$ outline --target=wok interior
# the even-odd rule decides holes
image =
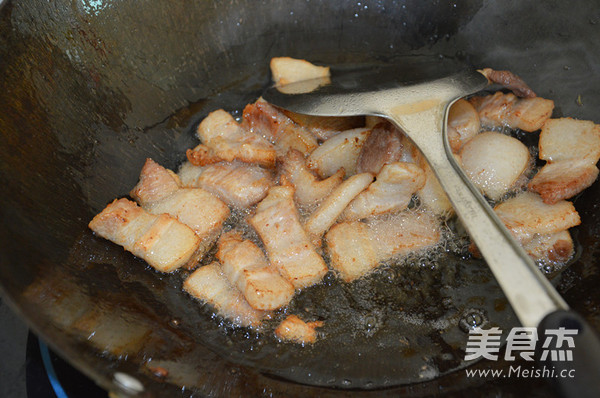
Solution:
[[[174,169],[183,159],[184,150],[197,142],[192,133],[194,125],[210,111],[221,107],[233,111],[256,99],[269,82],[268,59],[285,54],[325,64],[364,62],[392,62],[407,54],[426,54],[463,59],[474,65],[510,69],[523,77],[540,95],[556,101],[555,115],[599,121],[600,99],[597,88],[600,81],[599,15],[588,14],[589,7],[553,2],[543,8],[533,1],[397,2],[315,2],[293,1],[270,3],[145,2],[119,1],[31,1],[9,2],[1,11],[0,31],[2,68],[0,103],[2,206],[0,282],[5,294],[39,334],[68,359],[106,388],[117,389],[112,376],[117,370],[137,377],[153,395],[168,395],[182,388],[217,395],[241,393],[302,395],[309,392],[334,395],[344,388],[391,387],[385,392],[420,395],[469,389],[482,395],[501,390],[519,391],[524,381],[515,380],[468,380],[458,371],[426,383],[395,387],[403,381],[373,383],[360,369],[385,370],[393,377],[410,358],[410,352],[383,355],[368,346],[369,325],[380,319],[370,306],[363,308],[371,318],[357,322],[355,330],[336,337],[341,345],[352,336],[366,344],[354,350],[356,356],[331,356],[331,363],[321,363],[321,382],[308,375],[320,353],[314,350],[263,350],[250,332],[218,327],[217,321],[207,321],[209,311],[195,306],[180,290],[181,276],[162,276],[145,269],[144,263],[88,233],[87,222],[113,198],[128,194],[146,157]],[[579,259],[563,274],[560,289],[571,306],[600,330],[598,279],[598,184],[575,200],[583,222],[574,236],[581,246]],[[425,279],[433,275],[417,268],[397,278]],[[511,325],[510,310],[500,301],[491,306],[509,315],[499,324]],[[154,375],[158,366],[170,369],[165,382]],[[452,264],[446,264],[436,281],[451,277]],[[434,302],[437,297],[423,287],[420,298]],[[362,303],[338,284],[335,291]],[[328,378],[335,376],[337,390],[326,389]],[[553,392],[540,381],[536,382],[540,394]],[[278,367],[267,366],[273,353],[278,353]],[[453,275],[470,265],[457,261]],[[389,283],[384,272],[371,283]],[[318,292],[308,297],[329,300]],[[359,353],[382,360],[367,361]],[[345,384],[344,372],[355,384]],[[298,309],[311,303],[298,301]],[[424,335],[423,346],[431,344]],[[490,366],[507,366],[500,361]]]

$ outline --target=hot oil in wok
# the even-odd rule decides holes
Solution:
[[[233,378],[237,366],[252,367],[267,375],[304,384],[343,388],[375,388],[425,381],[467,366],[464,355],[469,329],[477,326],[498,327],[507,333],[518,322],[484,262],[468,255],[466,240],[448,236],[433,250],[380,266],[375,272],[352,283],[342,283],[331,271],[320,284],[306,289],[296,296],[287,308],[278,312],[258,330],[237,328],[214,314],[213,309],[191,298],[180,288],[189,271],[181,270],[171,275],[159,274],[117,246],[96,237],[86,230],[72,251],[73,285],[78,286],[78,281],[97,276],[97,290],[90,295],[98,298],[98,303],[76,303],[82,307],[114,308],[116,302],[123,313],[121,317],[125,325],[135,324],[130,340],[125,330],[116,345],[114,335],[97,336],[98,322],[84,322],[76,316],[65,322],[65,328],[81,339],[89,340],[104,354],[128,359],[146,370],[158,366],[168,370],[166,381],[189,387],[218,383],[212,378],[219,373],[206,370],[213,366],[229,367]],[[199,109],[181,111],[153,130],[177,130],[186,124],[191,136],[197,121],[209,111],[230,104],[242,105],[253,98],[246,93],[263,87],[258,77],[251,77],[241,83],[242,88],[233,89],[201,102]],[[317,343],[305,347],[292,343],[279,342],[272,333],[274,328],[287,314],[297,314],[307,321],[324,320]],[[246,237],[261,243],[254,231],[245,222],[246,213],[234,211],[225,228],[242,228]],[[65,295],[57,305],[64,306],[78,295]],[[214,249],[202,263],[207,264],[214,259]],[[207,358],[205,347],[216,354],[214,358]],[[110,325],[103,328],[118,330],[123,325]],[[457,226],[451,225],[444,230],[446,234]],[[96,315],[102,320],[102,309]]]

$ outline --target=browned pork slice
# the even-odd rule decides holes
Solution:
[[[373,180],[373,175],[370,173],[362,173],[352,176],[343,182],[330,194],[310,216],[305,223],[305,229],[314,245],[321,246],[321,239],[323,235],[335,222],[353,199],[370,185]]]
[[[545,264],[564,264],[574,255],[574,245],[570,233],[566,230],[558,232],[549,234],[538,235],[538,234],[534,235],[533,239],[524,245],[522,246],[528,254],[535,260]]]
[[[307,162],[308,167],[316,172],[322,178],[326,178],[335,174],[340,168],[344,168],[347,177],[355,174],[357,162],[361,149],[371,130],[363,127],[343,132],[330,138],[324,142],[309,155]]]
[[[464,145],[460,152],[462,168],[473,183],[478,188],[486,195],[493,200],[498,200],[510,190],[525,182],[525,178],[520,178],[530,165],[530,156],[528,148],[520,141],[512,137],[496,132],[484,132],[477,135]]]
[[[539,142],[539,154],[540,158],[547,161],[546,165],[540,170],[529,184],[529,189],[539,193],[545,202],[551,204],[563,199],[571,198],[591,185],[598,178],[598,169],[596,165],[600,157],[600,126],[590,121],[576,120],[571,118],[549,119],[541,130]]]
[[[299,206],[306,206],[318,203],[332,192],[343,180],[345,172],[343,168],[340,169],[334,174],[328,178],[322,180],[318,177],[306,166],[306,162],[304,156],[298,150],[290,150],[282,160],[282,176],[295,187],[295,198]]]
[[[229,205],[239,208],[247,208],[257,203],[265,197],[270,187],[274,185],[272,173],[259,166],[240,162],[222,162],[210,165],[204,167],[202,172],[197,179],[196,184],[207,191],[213,193]]]
[[[214,307],[219,315],[233,322],[234,324],[242,326],[258,326],[262,320],[267,314],[263,311],[257,310],[251,307],[239,290],[232,285],[222,271],[218,262],[214,262],[210,264],[199,268],[190,275],[185,281],[183,285],[184,290],[194,297]]]
[[[229,231],[221,236],[219,240],[217,256],[221,264],[223,272],[231,283],[241,291],[248,302],[253,308],[261,310],[274,310],[288,304],[294,294],[294,287],[285,279],[279,273],[275,267],[269,264],[261,249],[253,241],[243,239],[240,231]]]
[[[480,121],[478,112],[475,109],[469,102],[463,99],[460,99],[451,106],[448,116],[447,131],[447,135],[451,150],[455,153],[459,152],[462,146],[466,143],[478,133],[480,129]]]
[[[292,283],[296,289],[303,288],[318,283],[328,271],[324,261],[314,248],[300,222],[298,213],[294,203],[294,189],[290,187],[276,186],[270,189],[268,195],[257,206],[255,215],[248,220],[258,233],[266,249],[269,259],[277,268],[282,276]]]
[[[195,257],[199,261],[212,245],[219,235],[225,220],[229,217],[230,211],[228,206],[208,191],[198,188],[174,188],[173,182],[175,178],[171,172],[158,164],[151,159],[147,159],[141,172],[139,182],[131,192],[131,196],[145,209],[153,214],[168,214],[190,227],[197,234],[201,241]]]
[[[95,216],[89,224],[89,228],[102,237],[124,247],[124,249],[145,260],[149,265],[162,272],[170,272],[188,263],[198,248],[201,240],[192,229],[167,214],[156,215],[148,212],[141,208],[135,203],[126,199],[120,199],[112,202],[102,212]]]
[[[297,315],[291,315],[281,322],[275,330],[275,335],[281,340],[289,341],[305,345],[315,343],[317,336],[316,328],[323,325],[323,321],[306,322],[302,321]]]
[[[436,245],[440,240],[439,222],[430,214],[407,211],[385,219],[372,219],[365,223],[358,221],[340,223],[332,227],[325,236],[332,266],[338,272],[344,281],[349,282],[358,278],[368,273],[384,261],[401,256]]]
[[[259,100],[252,104],[248,104],[243,111],[243,126],[248,130],[256,134],[260,134],[273,143],[279,156],[283,156],[291,149],[296,149],[305,155],[311,152],[318,146],[317,139],[313,136],[309,130],[297,124],[280,110],[260,98]]]
[[[529,132],[539,130],[551,115],[554,108],[553,101],[538,97],[532,98],[518,98],[512,93],[505,94],[501,92],[496,92],[495,94],[486,96],[475,96],[470,98],[469,101],[475,108],[478,111],[482,126],[495,127],[507,126],[511,128],[517,128]]]
[[[209,114],[199,125],[197,131],[197,136],[201,140],[201,144],[192,150],[187,150],[187,159],[196,166],[202,166],[222,161],[229,161],[238,160],[248,163],[255,163],[267,167],[274,167],[276,159],[276,149],[260,135],[238,124],[232,116],[224,110],[220,109]]]
[[[499,84],[512,91],[516,96],[524,98],[533,98],[537,96],[534,91],[518,76],[509,71],[497,71],[489,68],[485,68],[479,71],[485,76],[486,76],[491,83]]]
[[[590,121],[578,120],[570,118],[561,118],[557,119],[551,119],[547,121],[540,134],[539,145],[539,158],[551,162],[557,162],[562,160],[577,159],[584,159],[588,160],[590,164],[596,164],[600,158],[600,126]]]
[[[544,203],[542,199],[538,194],[530,192],[522,192],[516,196],[497,205],[494,209],[500,219],[517,239],[523,244],[527,243],[533,239],[535,234],[545,235],[560,232],[580,224],[580,218],[572,203],[564,200],[559,201],[553,204]]]
[[[374,126],[370,134],[361,149],[357,160],[357,164],[356,168],[358,173],[367,172],[374,174],[379,173],[384,165],[398,161],[402,158],[403,151],[402,138],[402,133],[389,122],[385,121]]]
[[[564,199],[569,199],[582,191],[592,185],[597,178],[599,171],[595,164],[590,164],[589,159],[582,159],[562,160],[557,162],[547,163],[534,177],[527,186],[531,191],[539,193],[545,203],[552,204]]]
[[[282,85],[305,80],[326,77],[330,75],[330,67],[317,66],[303,59],[296,59],[288,57],[273,57],[270,62],[270,67],[272,75],[272,78],[275,84]]]
[[[414,163],[398,162],[388,164],[384,165],[373,183],[356,197],[352,201],[345,210],[343,215],[346,220],[356,220],[375,215],[399,211],[404,209],[408,206],[413,194],[424,186],[426,179],[424,171]]]

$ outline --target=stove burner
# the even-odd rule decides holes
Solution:
[[[46,398],[50,397],[63,398],[74,398],[78,397],[95,398],[107,398],[107,392],[99,387],[90,379],[74,368],[49,349],[47,345],[30,332],[28,336],[26,354],[26,386],[28,398]]]

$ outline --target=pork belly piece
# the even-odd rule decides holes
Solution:
[[[512,137],[496,132],[484,132],[477,135],[464,145],[460,152],[462,167],[465,173],[477,188],[493,200],[498,200],[506,193],[520,183],[525,183],[525,178],[519,179],[531,164],[529,150],[522,142]]]
[[[539,193],[545,203],[552,204],[564,199],[569,199],[582,191],[592,185],[597,178],[599,171],[595,164],[590,164],[589,159],[579,159],[563,160],[553,163],[547,163],[534,177],[528,184],[529,190]]]
[[[317,66],[303,59],[296,59],[288,57],[273,57],[270,62],[270,69],[272,74],[272,78],[275,84],[282,85],[305,80],[327,77],[330,75],[330,67]]]
[[[532,98],[537,97],[535,93],[520,77],[509,71],[497,71],[490,68],[485,68],[479,71],[481,73],[487,78],[490,83],[498,84],[512,91],[516,96],[524,98]]]
[[[239,208],[248,208],[263,199],[274,182],[272,174],[268,171],[259,166],[240,162],[222,162],[206,166],[205,167],[195,183],[200,187],[214,194],[229,205]]]
[[[260,99],[253,104],[248,104],[243,111],[243,126],[256,134],[260,134],[272,143],[276,147],[278,156],[283,156],[291,149],[296,149],[305,155],[313,151],[318,146],[317,139],[311,134],[309,130],[297,124],[280,110],[263,100]]]
[[[190,275],[185,281],[183,285],[184,290],[197,299],[214,307],[219,315],[233,322],[234,324],[242,326],[258,326],[262,320],[267,314],[263,311],[257,310],[251,307],[239,290],[232,285],[222,271],[219,262],[213,262],[210,264],[199,268]]]
[[[600,158],[600,125],[595,124],[591,121],[577,120],[570,118],[549,119],[541,130],[539,141],[539,158],[551,162],[556,162],[569,159],[587,159],[590,164],[596,164]]]
[[[450,201],[434,173],[426,162],[422,161],[421,166],[425,174],[425,184],[418,192],[418,196],[422,205],[427,209],[430,210],[435,214],[444,218],[447,218],[454,214],[454,210]]]
[[[373,127],[371,132],[361,149],[358,157],[356,169],[358,173],[369,172],[373,174],[378,174],[384,165],[398,161],[402,158],[403,150],[401,132],[387,120]]]
[[[295,190],[295,199],[299,206],[308,206],[319,202],[333,191],[343,180],[345,173],[343,168],[339,169],[336,173],[329,177],[321,180],[306,166],[306,162],[304,156],[299,151],[291,149],[282,160],[282,177],[294,186]]]
[[[528,254],[536,261],[546,264],[564,264],[574,255],[574,245],[569,232],[565,230],[556,233],[539,235],[539,234],[534,235],[533,239],[522,246]]]
[[[324,142],[309,155],[307,162],[308,167],[316,172],[322,178],[326,178],[335,174],[340,168],[344,168],[347,177],[355,174],[357,161],[359,154],[364,143],[371,131],[365,127],[346,131],[332,137]]]
[[[208,191],[198,188],[175,188],[173,184],[175,178],[171,172],[158,164],[151,159],[147,159],[141,172],[139,181],[130,194],[143,208],[153,214],[160,214],[165,213],[170,215],[191,228],[201,240],[195,257],[198,262],[212,245],[219,235],[225,220],[229,217],[230,211],[228,206]]]
[[[143,259],[156,270],[167,273],[173,271],[189,262],[199,246],[201,240],[192,229],[167,214],[154,215],[141,208],[135,203],[124,198],[113,201],[102,212],[95,216],[89,224],[89,228],[102,237],[124,247],[124,249]]]
[[[331,259],[331,265],[340,275],[344,281],[349,282],[361,277],[368,273],[384,261],[436,245],[440,240],[439,222],[431,215],[427,213],[420,213],[407,211],[385,219],[371,219],[366,222],[355,221],[340,223],[332,227],[326,235],[327,248]]]
[[[453,153],[458,153],[463,145],[476,135],[480,129],[480,121],[478,112],[475,109],[469,102],[463,99],[458,99],[451,107],[448,114],[447,135],[450,147]]]
[[[315,342],[317,337],[316,328],[323,325],[323,321],[306,322],[302,321],[297,315],[291,315],[281,322],[275,330],[275,335],[281,340],[290,341],[304,345],[307,344],[311,344]]]
[[[321,239],[323,235],[336,221],[352,200],[369,186],[373,180],[373,175],[370,173],[360,173],[349,178],[340,184],[321,204],[310,216],[305,223],[305,229],[309,236],[313,244],[317,247],[321,245]]]
[[[413,163],[399,162],[386,164],[376,176],[376,180],[372,183],[351,202],[345,210],[343,215],[345,220],[356,220],[375,215],[403,210],[408,206],[413,194],[424,186],[426,179],[425,172],[419,167]]]
[[[282,276],[288,280],[297,289],[309,286],[318,283],[328,271],[324,261],[314,248],[300,222],[298,213],[293,200],[295,190],[291,187],[275,186],[270,189],[268,195],[257,206],[255,215],[249,219],[249,222],[258,233],[266,249],[269,259],[277,268]]]
[[[169,170],[163,167],[151,159],[147,158],[141,170],[139,182],[130,193],[131,197],[141,204],[159,201],[171,195],[180,189],[178,181]]]
[[[514,236],[523,244],[529,242],[537,234],[543,235],[555,233],[566,230],[581,223],[580,218],[572,203],[564,200],[559,201],[554,204],[548,204],[543,202],[542,198],[538,194],[530,192],[522,192],[516,196],[497,205],[494,209],[500,219]]]
[[[486,96],[475,96],[470,98],[469,101],[475,108],[478,111],[482,126],[495,127],[507,126],[511,128],[518,128],[524,131],[531,132],[539,130],[551,115],[554,107],[553,101],[537,97],[520,99],[511,93],[505,94],[501,92],[496,92],[495,94]]]
[[[188,150],[186,154],[189,161],[196,166],[202,166],[222,161],[229,161],[238,160],[248,163],[255,163],[267,167],[274,167],[276,159],[276,149],[260,135],[238,124],[232,116],[224,110],[220,109],[210,113],[198,126],[197,135],[202,143],[193,150]]]
[[[275,267],[269,264],[261,249],[253,241],[243,239],[240,231],[229,231],[221,236],[219,240],[217,256],[221,264],[223,272],[231,283],[239,289],[252,307],[259,310],[274,310],[288,304],[294,294],[294,287],[285,279],[279,273]]]

